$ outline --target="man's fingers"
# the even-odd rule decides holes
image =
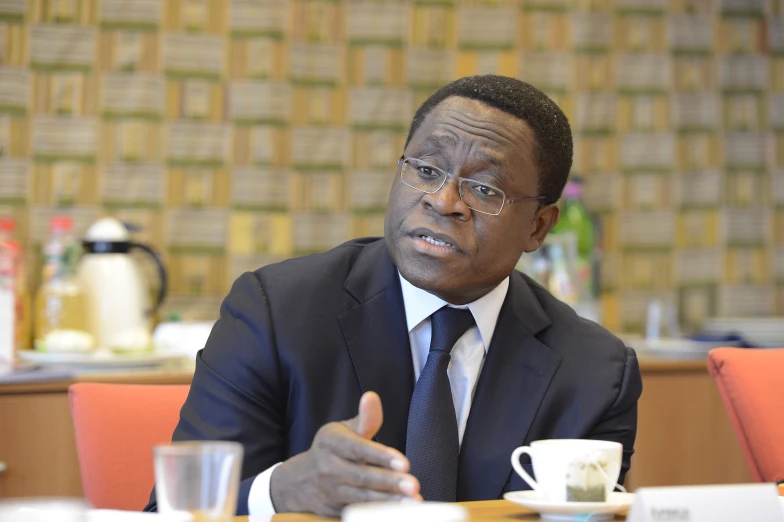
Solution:
[[[406,473],[400,473],[372,466],[351,463],[347,463],[342,467],[341,474],[347,483],[353,486],[363,489],[369,489],[392,494],[396,494],[412,498],[418,496],[420,488],[420,484],[416,478]]]
[[[390,501],[417,500],[421,501],[421,496],[413,500],[409,497],[372,490],[359,488],[351,485],[341,485],[336,489],[335,494],[336,498],[342,503],[346,505],[367,502],[388,502]]]
[[[407,472],[409,468],[409,463],[406,457],[395,449],[376,442],[365,439],[344,426],[338,425],[327,433],[320,441],[332,454],[348,461],[376,466],[402,472]]]
[[[373,438],[379,430],[383,422],[383,411],[380,398],[376,392],[366,392],[361,397],[358,410],[358,415],[344,423],[353,431],[362,437],[369,440]]]

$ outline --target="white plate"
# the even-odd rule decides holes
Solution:
[[[517,491],[505,493],[504,498],[508,500],[540,514],[542,521],[573,521],[580,515],[592,514],[589,522],[597,522],[603,520],[610,520],[614,514],[630,507],[634,500],[634,494],[617,492],[611,493],[607,502],[557,502],[545,499],[541,494],[535,491]]]
[[[71,353],[41,352],[33,350],[22,350],[17,352],[21,360],[43,366],[64,366],[78,368],[106,369],[121,368],[146,367],[156,366],[170,360],[181,358],[180,354],[175,354],[152,352],[145,352],[137,354],[116,354],[108,350],[102,350],[86,353]]]
[[[114,510],[103,509],[99,510],[88,510],[86,520],[88,522],[190,522],[194,517],[188,513],[180,513],[166,514],[143,512],[124,511]]]
[[[468,520],[468,512],[464,507],[453,504],[440,502],[371,502],[351,505],[344,509],[341,516],[342,522],[397,522],[401,521],[412,522],[463,522]]]

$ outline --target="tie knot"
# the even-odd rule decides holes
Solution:
[[[431,317],[432,334],[431,338],[430,351],[437,350],[449,353],[457,341],[474,323],[474,319],[472,313],[467,309],[459,309],[445,306],[434,313]]]

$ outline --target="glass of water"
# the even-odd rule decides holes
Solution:
[[[156,483],[155,487],[158,511],[165,514],[191,514],[194,521],[216,522],[230,521],[235,514],[243,452],[243,446],[236,442],[219,441],[213,442],[188,441],[156,446],[154,450],[154,462]]]

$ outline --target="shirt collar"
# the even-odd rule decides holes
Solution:
[[[509,276],[492,290],[482,297],[466,305],[449,305],[458,308],[468,308],[471,312],[477,325],[486,353],[497,323],[498,317],[509,287]],[[401,285],[408,330],[409,333],[423,321],[448,303],[434,295],[411,284],[398,272]]]

